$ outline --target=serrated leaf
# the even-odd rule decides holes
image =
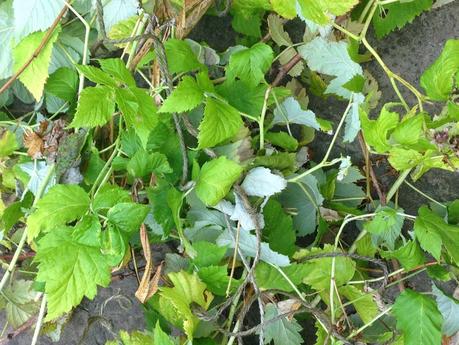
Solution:
[[[107,210],[115,205],[119,203],[126,202],[130,202],[131,198],[130,194],[128,190],[123,189],[117,185],[105,184],[95,196],[92,205],[92,209],[98,213],[104,210]]]
[[[101,252],[100,248],[96,247],[83,245],[75,241],[72,237],[73,228],[63,226],[46,235],[39,241],[37,253],[34,260],[38,263],[38,274],[36,280],[45,283],[45,291],[48,301],[48,313],[45,320],[50,321],[63,314],[70,311],[74,306],[78,305],[85,296],[90,299],[96,296],[98,285],[105,287],[109,284],[111,280],[110,267],[106,258]]]
[[[226,265],[221,266],[211,266],[203,267],[199,269],[198,274],[201,280],[206,284],[208,289],[213,293],[220,296],[225,296],[226,292],[230,279],[228,275],[228,269]],[[233,292],[235,287],[239,286],[236,280],[232,279],[232,282],[230,292]]]
[[[12,1],[11,0],[5,1],[0,4],[0,32],[2,33],[0,36],[0,45],[2,48],[0,51],[0,80],[5,79],[11,76],[13,72],[12,43],[14,32],[14,17],[12,5]]]
[[[292,19],[296,17],[297,13],[296,8],[296,0],[271,0],[271,5],[272,3],[273,10],[283,17],[288,19]]]
[[[108,33],[112,27],[121,21],[126,19],[136,14],[138,9],[138,2],[135,0],[111,0],[105,4],[103,10],[103,18],[106,30]]]
[[[66,101],[72,101],[75,97],[78,85],[78,76],[76,72],[69,68],[65,67],[59,69],[49,76],[45,86],[45,91]]]
[[[253,87],[259,84],[264,78],[264,76],[270,67],[274,57],[271,47],[263,43],[257,43],[251,47],[243,49],[231,55],[226,71],[226,75],[229,81],[233,81],[237,78],[244,81],[249,85]]]
[[[203,66],[198,60],[196,56],[193,52],[191,48],[186,41],[175,39],[168,39],[164,45],[168,63],[168,66],[171,73],[178,73],[189,72],[195,70],[201,69]]]
[[[28,35],[37,31],[44,31],[49,28],[63,7],[64,7],[60,0],[31,0],[27,1],[17,0],[13,0],[15,36],[17,40],[19,40]]]
[[[409,271],[423,264],[424,262],[424,254],[418,245],[415,241],[408,241],[406,244],[395,250],[390,252],[386,252],[382,251],[380,252],[382,257],[387,259],[389,258],[393,258],[397,259],[406,270]]]
[[[456,334],[459,330],[459,301],[453,297],[447,295],[433,284],[432,285],[432,292],[434,295],[437,302],[437,306],[443,317],[442,331],[446,336],[450,337]]]
[[[396,210],[387,206],[379,207],[376,211],[376,216],[370,221],[365,223],[364,226],[365,230],[372,234],[372,240],[375,245],[383,244],[389,248],[390,250],[394,250],[395,240],[399,237],[404,221],[404,217],[397,214],[398,211],[404,211],[400,209]]]
[[[280,254],[270,249],[269,244],[262,242],[260,246],[260,259],[268,263],[282,267],[287,266],[291,263],[288,257]],[[257,240],[256,236],[251,234],[247,231],[241,231],[239,239],[239,247],[242,252],[246,255],[251,257],[255,257],[257,250]],[[227,246],[230,248],[235,248],[236,245],[235,240],[235,233],[233,238],[227,229],[217,238],[217,244],[220,246]]]
[[[445,246],[448,252],[456,263],[459,263],[459,226],[448,225],[442,218],[425,206],[422,206],[419,210],[414,226],[414,230],[417,238],[422,248],[438,260],[440,259],[441,247],[441,242]]]
[[[193,263],[198,267],[203,267],[215,265],[218,265],[225,255],[227,250],[227,247],[220,247],[210,242],[201,241],[193,243],[193,247],[198,255],[193,259]]]
[[[411,149],[404,149],[395,147],[391,149],[390,148],[388,160],[392,167],[400,171],[408,169],[415,167],[422,162],[424,158],[422,154],[415,150]]]
[[[370,120],[365,112],[362,112],[360,117],[362,129],[366,142],[371,146],[379,153],[383,153],[390,150],[392,147],[388,140],[389,132],[398,126],[399,120],[399,114],[395,112],[392,112],[388,109],[389,105],[383,107],[379,116],[376,120]]]
[[[405,345],[437,345],[441,343],[441,337],[442,317],[436,306],[434,301],[429,297],[421,294],[409,289],[405,289],[405,291],[397,298],[393,308],[393,312],[397,321],[397,328],[403,332]]]
[[[279,271],[278,269],[264,262],[260,262],[256,267],[255,271],[255,275],[257,283],[260,289],[264,290],[277,289],[282,290],[288,292],[294,291],[292,286]],[[309,270],[308,266],[304,264],[299,264],[293,263],[293,264],[280,268],[282,271],[290,280],[296,287],[301,284],[304,277]]]
[[[434,63],[427,69],[423,73],[420,80],[421,86],[425,89],[427,96],[434,100],[441,101],[447,100],[447,99],[453,88],[455,78],[459,70],[459,40],[450,39],[446,43],[440,55]]]
[[[310,20],[318,24],[324,25],[329,22],[329,18],[326,14],[331,14],[337,16],[343,15],[351,10],[358,2],[358,0],[345,0],[341,1],[329,0],[298,0],[297,3],[297,11],[299,16]]]
[[[179,113],[186,112],[193,109],[199,105],[203,101],[204,97],[203,91],[199,87],[196,82],[193,78],[189,76],[185,76],[172,93],[164,102],[159,111],[161,113]]]
[[[346,297],[347,300],[352,303],[361,319],[364,323],[368,323],[372,321],[374,317],[378,314],[379,310],[377,305],[373,299],[373,296],[364,292],[360,290],[356,287],[352,285],[347,285],[339,288],[339,293]]]
[[[206,148],[215,146],[226,140],[231,138],[237,134],[243,124],[243,122],[239,113],[236,109],[223,101],[212,98],[207,98],[205,108],[204,117],[199,127],[199,134],[198,136],[199,148]]]
[[[272,173],[269,169],[261,167],[257,167],[249,171],[244,180],[241,186],[249,196],[269,197],[280,192],[287,187],[287,181],[281,176]]]
[[[196,275],[182,271],[177,273],[169,273],[168,276],[174,285],[174,287],[160,287],[160,305],[161,303],[161,299],[166,299],[176,312],[175,318],[178,316],[182,323],[182,327],[189,339],[193,339],[193,334],[199,322],[199,320],[193,313],[190,307],[190,303],[195,303],[204,309],[208,308],[213,299],[213,296],[210,292],[206,291],[206,286]]]
[[[220,200],[226,196],[232,186],[240,176],[243,170],[241,166],[223,156],[205,163],[202,167],[197,181],[195,189],[198,196],[206,205],[213,206],[217,204]]]
[[[432,4],[432,0],[414,0],[416,1],[404,2],[399,2],[383,5],[381,10],[376,12],[372,20],[373,25],[377,37],[382,38],[395,29],[400,29],[408,23],[412,22],[414,18],[430,8]]]
[[[111,40],[117,40],[124,39],[130,36],[134,30],[137,20],[138,22],[139,16],[135,15],[123,20],[112,26],[107,35]],[[122,48],[126,47],[128,43],[120,43],[115,46]]]
[[[115,111],[114,93],[110,87],[104,86],[98,86],[96,87],[87,87],[81,92],[76,112],[73,120],[69,126],[72,127],[90,127],[90,128],[104,125],[109,121]]]
[[[283,25],[284,24],[282,19],[278,16],[273,14],[270,14],[267,19],[269,30],[270,33],[273,40],[277,45],[282,46],[288,46],[286,47],[293,45],[293,43],[288,33],[284,30]]]
[[[298,102],[293,97],[289,97],[275,109],[274,114],[273,125],[280,124],[298,124],[310,127],[318,130],[320,129],[320,125],[317,121],[315,114],[310,110],[303,110]]]
[[[99,68],[89,65],[76,65],[77,70],[81,73],[87,78],[95,83],[113,87],[117,87],[117,85],[114,79],[107,73],[103,71]]]
[[[39,309],[39,304],[36,299],[38,294],[33,288],[33,281],[28,281],[20,279],[14,279],[11,283],[6,285],[0,297],[1,302],[5,303],[6,318],[9,323],[15,330],[29,320]]]
[[[56,185],[48,191],[43,198],[39,200],[36,206],[36,210],[31,214],[27,220],[28,232],[28,241],[30,242],[42,231],[50,232],[55,227],[74,220],[84,215],[88,209],[90,201],[88,196],[82,188],[76,185]]]
[[[330,83],[327,87],[326,93],[332,93],[345,98],[350,99],[352,92],[342,86],[350,81],[354,76],[364,74],[361,66],[353,61],[349,55],[347,43],[343,41],[337,42],[331,42],[319,36],[310,42],[297,48],[299,53],[306,61],[308,65],[313,71],[336,77]]]
[[[119,229],[127,233],[132,233],[139,230],[140,226],[144,220],[147,215],[148,211],[148,206],[135,203],[129,203],[125,202],[117,204],[111,208],[109,210],[107,214],[108,221]]]
[[[159,345],[175,345],[174,341],[162,330],[158,321],[155,326],[153,333],[153,335],[154,344]]]
[[[143,89],[133,87],[131,88],[119,88],[115,89],[115,96],[116,102],[123,114],[128,128],[134,128],[134,129],[144,148],[146,148],[151,131],[155,128],[159,121],[156,106],[152,97]]]
[[[9,130],[6,130],[0,133],[0,158],[7,157],[17,149],[19,148],[16,138],[16,135]]]
[[[424,116],[421,114],[410,117],[404,117],[400,123],[391,134],[391,139],[393,139],[398,143],[402,145],[412,145],[416,144],[419,140],[421,136],[423,129],[425,125]]]
[[[41,50],[39,54],[27,67],[20,75],[19,79],[33,96],[37,102],[41,99],[46,81],[48,77],[48,67],[50,63],[53,46],[57,39],[60,31],[60,27],[57,27],[46,44]],[[24,38],[13,50],[14,64],[13,68],[16,73],[29,60],[32,54],[40,44],[47,32],[36,32]]]
[[[171,173],[172,170],[167,160],[166,156],[158,152],[148,153],[144,150],[138,150],[134,155],[129,161],[126,166],[126,169],[131,176],[136,177],[145,177],[153,172],[157,175],[161,175]]]
[[[263,209],[263,211],[265,226],[263,230],[263,237],[267,239],[267,241],[272,249],[281,254],[290,256],[294,253],[296,246],[295,244],[296,240],[296,233],[293,227],[293,221],[291,217],[284,212],[280,203],[272,199],[271,198]]]
[[[134,78],[131,73],[127,68],[124,62],[119,58],[113,58],[109,59],[99,59],[98,61],[100,65],[102,70],[110,75],[121,85],[126,85],[129,87],[136,87],[136,83]]]
[[[302,328],[295,319],[287,319],[287,317],[284,317],[279,320],[271,323],[264,328],[264,333],[265,337],[264,341],[266,345],[272,341],[273,341],[274,345],[298,345],[303,344],[303,338],[300,333]],[[280,312],[274,304],[271,303],[265,306],[265,313],[264,317],[266,321],[268,321],[280,315]]]

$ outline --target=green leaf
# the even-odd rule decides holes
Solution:
[[[309,271],[305,277],[303,277],[303,282],[318,290],[324,290],[329,291],[330,287],[331,271],[333,257],[316,259],[309,260],[304,264],[309,267]],[[347,257],[335,257],[335,282],[338,287],[343,285],[350,281],[354,275],[355,271],[355,262]],[[303,250],[295,254],[294,258],[300,259],[302,258],[306,258],[310,255],[335,252],[332,245],[326,244],[323,249],[317,248],[312,248],[311,251]]]
[[[233,16],[232,25],[233,29],[237,32],[250,36],[255,37],[261,37],[261,32],[260,28],[263,15],[265,10],[269,10],[271,7],[269,0],[232,0],[231,15]]]
[[[119,332],[119,339],[111,341],[106,342],[105,345],[159,345],[169,345],[169,343],[162,343],[159,341],[164,341],[163,338],[157,338],[159,339],[158,343],[154,338],[154,337],[150,332],[146,332],[134,331],[131,333],[127,333],[129,332],[123,330]],[[155,330],[156,332],[156,327]]]
[[[193,109],[203,102],[204,97],[203,92],[199,87],[196,82],[193,78],[189,76],[185,76],[172,93],[165,101],[162,106],[159,110],[160,113],[181,113],[186,112]]]
[[[271,5],[272,3],[273,10],[283,17],[288,19],[292,19],[296,17],[297,14],[296,9],[296,0],[271,0]]]
[[[423,161],[424,157],[422,154],[415,150],[411,149],[404,149],[395,147],[390,150],[388,159],[390,164],[396,169],[400,171],[412,168],[416,166]]]
[[[45,283],[45,290],[48,300],[48,313],[45,320],[50,321],[71,310],[71,308],[79,304],[85,296],[90,299],[94,298],[97,293],[97,284],[104,287],[109,285],[111,280],[110,267],[105,256],[101,252],[100,248],[96,247],[83,245],[74,240],[72,236],[73,228],[63,226],[47,234],[39,241],[37,253],[35,259],[38,264],[38,274],[36,280]],[[57,202],[59,200],[61,204],[65,205],[62,199],[53,199]]]
[[[51,74],[46,83],[45,87],[45,91],[66,101],[72,101],[75,97],[77,91],[78,83],[78,76],[76,72],[69,68],[65,67],[59,69],[52,74]]]
[[[379,311],[378,307],[374,300],[372,295],[364,292],[352,285],[347,285],[339,288],[339,293],[346,297],[347,300],[352,303],[361,319],[365,323],[369,323],[378,315]]]
[[[204,114],[204,118],[199,127],[199,133],[198,138],[199,144],[199,148],[203,148],[212,147],[222,142],[235,136],[243,125],[243,122],[237,110],[228,104],[223,102],[223,101],[212,98],[207,98]]]
[[[459,40],[450,39],[446,43],[442,52],[435,62],[422,74],[420,82],[422,87],[426,90],[427,96],[434,100],[441,101],[447,100],[452,91],[455,78],[459,70]]]
[[[275,109],[274,113],[274,117],[272,125],[281,124],[289,125],[290,124],[298,124],[310,127],[318,130],[320,129],[320,125],[317,121],[315,114],[310,110],[303,110],[300,105],[298,101],[293,97],[289,97]]]
[[[400,123],[391,134],[391,138],[401,145],[412,145],[416,144],[419,140],[421,136],[425,123],[423,114],[419,114],[414,116],[408,117],[404,117]]]
[[[260,289],[264,290],[277,289],[289,292],[293,292],[293,287],[276,268],[264,262],[260,262],[256,267],[255,271],[255,275],[257,283]],[[297,264],[296,263],[280,268],[295,286],[301,285],[303,279],[307,274],[310,269],[308,265],[302,264]]]
[[[329,23],[329,16],[326,14],[332,14],[336,16],[340,16],[350,11],[358,2],[358,0],[345,0],[341,1],[327,0],[304,0],[300,1],[297,1],[298,6],[296,7],[299,11],[298,15],[303,19],[308,19],[320,25],[324,25]]]
[[[138,88],[117,88],[115,91],[115,98],[118,105],[125,118],[127,126],[134,129],[144,148],[146,148],[151,131],[155,128],[159,121],[156,106],[153,99],[145,90]]]
[[[100,246],[101,236],[101,225],[96,215],[85,215],[78,224],[75,225],[72,235],[73,239],[80,244],[88,246],[92,246],[96,247]]]
[[[379,117],[375,120],[370,120],[365,112],[362,112],[360,118],[363,132],[366,142],[371,146],[379,153],[383,153],[390,150],[392,147],[388,140],[389,132],[398,126],[399,118],[399,113],[389,111],[390,104],[386,104],[381,111]]]
[[[200,241],[193,243],[193,247],[197,254],[195,258],[194,257],[193,262],[198,268],[214,265],[218,265],[224,257],[226,253],[227,249],[226,247],[220,247],[210,242]]]
[[[126,168],[129,174],[134,177],[145,177],[153,172],[157,175],[167,174],[173,172],[167,160],[166,156],[158,152],[148,153],[144,150],[138,150],[134,155],[127,164]]]
[[[30,0],[26,2],[19,0],[13,0],[15,35],[16,39],[19,39],[37,31],[44,31],[49,28],[63,7],[62,3],[58,0]]]
[[[221,199],[223,199],[240,176],[243,170],[242,167],[233,161],[227,159],[227,158],[223,156],[205,163],[202,167],[195,188],[197,196],[207,205],[212,206],[216,205]]]
[[[289,319],[286,317],[284,317],[279,320],[272,322],[268,325],[264,327],[265,343],[267,344],[273,341],[274,345],[298,345],[303,344],[304,340],[300,333],[302,328],[295,319]],[[264,319],[269,322],[269,320],[273,319],[279,316],[281,313],[278,309],[274,304],[270,303],[271,304],[266,305]]]
[[[436,299],[438,308],[441,313],[443,317],[443,322],[442,331],[446,336],[450,337],[455,335],[459,330],[459,301],[453,297],[451,297],[446,294],[440,289],[435,286],[435,284],[432,284],[432,292]]]
[[[12,1],[10,0],[9,1],[5,1],[0,4],[0,32],[2,33],[0,36],[0,45],[2,48],[0,51],[0,80],[5,79],[11,76],[13,72],[12,43],[12,38],[13,40],[15,26],[14,25],[14,15],[12,5]]]
[[[89,65],[76,65],[77,70],[90,80],[95,83],[104,85],[106,86],[117,87],[117,83],[116,82],[108,73],[103,71],[99,68]]]
[[[448,252],[456,263],[459,263],[459,226],[448,225],[442,218],[425,206],[422,206],[419,210],[414,226],[415,235],[420,244],[423,249],[431,254],[435,259],[440,260],[441,244],[442,242]]]
[[[430,8],[432,4],[432,0],[414,0],[416,1],[404,2],[396,2],[382,6],[381,10],[376,12],[372,20],[376,35],[380,39],[396,29],[400,29],[408,23],[412,22],[414,18]]]
[[[448,205],[448,222],[454,224],[459,225],[459,199],[457,199],[453,201]]]
[[[442,317],[435,303],[431,298],[406,288],[405,291],[397,298],[393,308],[393,311],[397,321],[397,328],[403,332],[405,345],[437,345],[441,343],[441,335]]]
[[[170,185],[163,180],[160,180],[155,188],[149,188],[147,191],[148,199],[149,199],[155,221],[162,226],[165,235],[168,235],[170,231],[174,225],[174,221],[170,207],[164,207],[164,205],[167,205],[167,196],[170,189]]]
[[[77,219],[85,214],[89,208],[90,200],[85,191],[80,187],[76,185],[56,185],[48,191],[43,198],[39,200],[36,206],[36,210],[31,214],[27,220],[28,232],[28,241],[30,242],[42,231],[49,232],[55,227]]]
[[[108,221],[119,229],[127,233],[132,233],[139,230],[140,226],[148,213],[148,207],[145,205],[124,202],[117,204],[111,208],[109,210],[107,214]]]
[[[20,75],[19,79],[34,97],[37,102],[41,99],[46,81],[48,77],[48,67],[50,63],[53,46],[57,39],[60,31],[60,27],[56,28],[46,44],[41,50],[39,54],[27,67]],[[13,50],[14,64],[13,68],[16,73],[30,58],[31,55],[40,44],[47,32],[36,32],[23,39]]]
[[[175,342],[162,330],[158,321],[155,326],[153,335],[154,343],[156,345],[175,345]]]
[[[37,292],[33,290],[33,281],[28,281],[20,279],[14,279],[11,283],[6,285],[0,296],[0,302],[5,303],[6,318],[9,323],[15,330],[29,320],[39,309],[39,304],[37,300],[38,294]]]
[[[176,273],[170,273],[168,276],[175,287],[160,287],[160,305],[165,300],[168,306],[172,306],[176,318],[180,318],[183,329],[190,341],[193,337],[194,332],[200,320],[194,314],[190,307],[190,303],[195,303],[206,310],[209,306],[213,299],[213,295],[210,292],[206,291],[206,285],[200,281],[196,274],[191,274],[183,271]]]
[[[90,127],[90,128],[104,125],[109,121],[115,111],[114,93],[110,87],[104,86],[98,86],[96,87],[87,87],[81,92],[76,112],[73,120],[69,126],[74,127]]]
[[[196,56],[193,52],[191,48],[186,41],[181,40],[177,39],[169,39],[164,44],[169,70],[172,73],[180,73],[189,72],[195,70],[201,69],[203,66],[198,60]]]
[[[6,157],[13,153],[15,150],[19,148],[18,145],[16,138],[16,135],[9,130],[5,130],[7,131],[2,132],[0,138],[0,158]]]
[[[98,61],[100,65],[102,70],[110,75],[121,85],[125,85],[129,87],[136,87],[136,83],[131,73],[127,68],[125,64],[121,59],[117,58],[113,58],[109,59],[99,59]]]
[[[291,256],[295,250],[296,234],[293,228],[293,221],[291,217],[284,212],[280,203],[272,199],[271,198],[263,209],[265,225],[263,232],[263,237],[266,238],[271,248],[275,251],[285,255]]]
[[[307,62],[310,69],[316,72],[336,77],[329,84],[325,92],[328,94],[332,93],[345,98],[350,99],[352,92],[345,88],[344,85],[357,75],[363,75],[362,67],[351,59],[348,50],[348,45],[345,41],[334,42],[328,41],[320,36],[310,42],[299,47],[298,52]]]
[[[131,202],[131,197],[129,191],[122,188],[116,185],[105,184],[96,195],[92,203],[92,209],[96,212],[100,213],[100,211],[107,210],[112,207],[119,203],[127,202]]]
[[[404,221],[404,217],[397,214],[398,211],[404,211],[400,209],[396,210],[387,206],[382,207],[378,207],[376,211],[376,215],[371,221],[364,223],[364,229],[372,234],[372,239],[374,244],[377,245],[381,243],[387,246],[390,250],[394,250],[395,240],[399,237]]]
[[[209,266],[200,268],[198,272],[199,278],[207,285],[207,289],[216,295],[222,296],[226,296],[226,292],[229,282],[230,278],[228,275],[228,269],[226,265],[221,266]],[[239,285],[236,280],[232,279],[232,283],[231,285],[230,292],[234,292],[234,287],[235,289]]]
[[[392,258],[397,259],[406,270],[409,271],[423,264],[424,262],[424,254],[418,245],[415,241],[408,241],[405,245],[401,247],[394,251],[388,252],[381,251],[381,256],[387,259]]]
[[[271,47],[263,43],[258,43],[249,48],[245,48],[231,55],[228,66],[226,71],[226,75],[229,81],[233,81],[237,78],[246,82],[250,86],[254,87],[260,83],[264,78],[265,73],[267,72],[271,65],[274,57]]]

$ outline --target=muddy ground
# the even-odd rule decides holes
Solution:
[[[371,40],[388,66],[418,87],[421,73],[436,59],[447,39],[459,37],[459,0],[423,15],[401,31],[392,33],[382,41]],[[138,284],[133,275],[121,280],[114,281],[109,288],[99,289],[99,295],[92,301],[85,300],[75,310],[70,320],[63,329],[60,341],[54,344],[66,345],[102,345],[121,329],[132,330],[145,328],[145,323],[142,307],[133,296]],[[459,198],[459,175],[435,170],[422,177],[415,185],[439,201],[447,201]],[[225,18],[206,17],[193,33],[193,39],[200,40],[211,37],[209,44],[218,50],[223,50],[229,45],[234,44],[234,37],[231,32],[230,21]],[[311,99],[311,108],[319,115],[330,119],[340,117],[346,105],[332,99],[327,102]],[[372,62],[365,66],[377,79],[383,94],[382,102],[395,101],[396,97],[385,74],[376,63]],[[409,188],[402,187],[400,195],[400,204],[408,213],[415,213],[419,206],[428,201]],[[359,163],[361,156],[357,142],[345,147],[341,144],[336,147],[334,154],[346,153],[351,155],[354,163]],[[33,330],[28,330],[6,342],[11,345],[23,345],[30,344]],[[428,289],[429,285],[425,277],[420,276],[411,283],[422,289]],[[324,145],[320,146],[320,138],[313,147],[317,160],[324,152]],[[39,339],[39,345],[53,344],[47,336]],[[410,94],[405,92],[407,100],[413,104],[414,100]],[[383,183],[390,183],[391,176],[383,177]],[[4,315],[0,313],[0,325],[4,324]],[[154,251],[160,257],[163,253],[158,248]]]

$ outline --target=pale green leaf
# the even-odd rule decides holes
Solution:
[[[136,14],[138,10],[139,5],[137,0],[111,0],[104,3],[103,13],[104,15],[103,17],[106,30],[109,32],[113,26],[122,21]]]
[[[269,197],[280,192],[285,189],[287,185],[287,181],[281,176],[272,173],[269,169],[262,167],[258,167],[249,171],[244,180],[241,186],[244,190],[249,196]]]
[[[34,97],[37,102],[41,99],[46,81],[48,77],[48,67],[50,63],[53,46],[57,39],[60,31],[60,27],[56,28],[46,44],[41,50],[39,54],[27,67],[20,75],[19,79]],[[13,49],[14,63],[13,71],[17,72],[28,61],[43,39],[47,32],[36,32],[26,37]]]
[[[162,106],[159,110],[160,113],[180,113],[189,111],[198,106],[202,102],[204,98],[203,91],[199,87],[196,82],[193,78],[189,76],[185,76],[172,93],[165,101]]]
[[[38,294],[37,292],[33,290],[33,281],[28,281],[20,279],[14,279],[12,282],[6,285],[0,296],[0,301],[5,302],[6,318],[9,323],[15,330],[29,320],[39,309],[39,304],[37,300]]]
[[[274,118],[272,124],[274,125],[279,124],[283,124],[287,125],[292,124],[298,124],[310,127],[318,130],[320,129],[320,125],[317,121],[315,114],[310,110],[303,110],[300,105],[298,101],[293,97],[289,97],[277,107],[274,112]]]
[[[394,250],[395,240],[399,237],[404,221],[404,217],[397,214],[398,211],[404,211],[400,209],[396,210],[388,206],[380,207],[376,210],[376,216],[372,220],[365,223],[363,228],[368,232],[372,234],[372,240],[375,245],[383,244],[389,248],[390,250]]]
[[[433,284],[432,285],[432,291],[436,299],[438,308],[441,313],[443,317],[443,322],[442,331],[446,336],[450,337],[456,334],[459,330],[459,301],[453,297],[447,295]]]
[[[60,0],[30,0],[26,1],[22,0],[13,0],[14,18],[14,26],[15,36],[17,40],[37,31],[44,31],[49,28],[57,16],[64,6]]]
[[[288,33],[285,31],[283,26],[284,24],[283,20],[278,16],[274,14],[270,14],[267,19],[270,34],[273,40],[277,45],[282,46],[291,46],[293,43]],[[286,0],[285,3],[289,3]]]
[[[14,17],[12,5],[12,0],[1,2],[0,7],[0,45],[2,48],[0,51],[0,80],[5,79],[11,76],[13,72],[12,44],[12,40],[14,33]]]
[[[235,136],[243,125],[243,122],[239,113],[237,110],[228,104],[220,100],[212,98],[208,98],[206,101],[206,105],[204,113],[204,118],[199,127],[199,133],[198,138],[199,144],[199,148],[213,147],[222,142]]]
[[[436,345],[441,344],[441,337],[442,317],[434,301],[429,297],[421,294],[409,289],[405,289],[405,291],[397,298],[393,308],[393,312],[397,321],[397,328],[403,332],[405,345]]]
[[[111,280],[110,267],[106,258],[101,252],[99,247],[88,246],[80,244],[72,238],[73,228],[62,226],[49,233],[39,241],[37,253],[35,259],[38,264],[38,274],[36,280],[45,283],[45,292],[47,296],[48,304],[48,312],[45,320],[50,321],[69,311],[75,306],[79,304],[84,297],[91,299],[95,297],[97,293],[97,286],[108,286]],[[63,203],[62,199],[55,199],[56,201]]]
[[[240,50],[230,56],[230,58],[226,73],[228,80],[232,81],[238,78],[244,81],[249,85],[254,86],[258,85],[264,78],[264,76],[270,67],[274,57],[271,47],[264,43],[257,43],[251,47]]]
[[[108,86],[98,86],[96,87],[87,87],[81,92],[76,112],[73,120],[69,126],[74,127],[95,127],[104,125],[109,121],[115,111],[114,91]]]
[[[457,78],[457,74],[459,70],[459,40],[450,39],[446,43],[442,52],[435,62],[425,71],[421,77],[421,85],[426,91],[427,96],[434,100],[443,101],[447,99],[453,88],[455,77]]]
[[[302,328],[295,319],[289,319],[286,317],[284,317],[279,320],[274,321],[265,327],[264,326],[265,344],[267,344],[273,341],[274,345],[298,345],[303,344],[304,341],[302,336],[300,333]],[[270,303],[271,304],[266,305],[264,318],[266,322],[278,316],[282,313],[278,309],[274,304]]]
[[[232,186],[240,176],[243,170],[241,166],[223,156],[205,163],[202,167],[197,181],[195,189],[198,196],[205,204],[211,206],[215,205],[226,196]]]
[[[55,227],[74,220],[84,215],[88,210],[90,201],[88,196],[82,188],[76,185],[56,185],[48,191],[42,199],[40,199],[36,206],[36,210],[31,214],[27,220],[28,232],[28,238],[29,242],[35,238],[41,231],[49,232]]]
[[[348,45],[345,41],[335,42],[328,41],[320,36],[310,42],[299,47],[298,52],[306,61],[311,70],[324,74],[335,77],[327,87],[325,93],[332,93],[345,98],[350,99],[352,92],[342,86],[358,75],[362,75],[363,71],[361,66],[353,61],[350,56],[348,50]]]

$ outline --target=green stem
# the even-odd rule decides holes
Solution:
[[[408,176],[411,171],[411,169],[407,169],[402,172],[397,179],[394,184],[393,184],[386,197],[386,203],[388,203],[395,194],[398,189]]]
[[[419,194],[421,195],[432,202],[443,208],[447,208],[447,206],[446,206],[440,202],[434,199],[420,190],[410,183],[407,180],[402,181]]]
[[[350,339],[354,337],[369,327],[376,321],[383,316],[389,312],[390,312],[393,307],[392,305],[385,310],[377,315],[370,321],[355,331],[350,334],[347,338],[348,339]]]
[[[259,122],[260,136],[260,150],[264,150],[264,123],[267,110],[269,96],[271,92],[272,87],[270,86],[269,85],[265,93],[263,106]]]

